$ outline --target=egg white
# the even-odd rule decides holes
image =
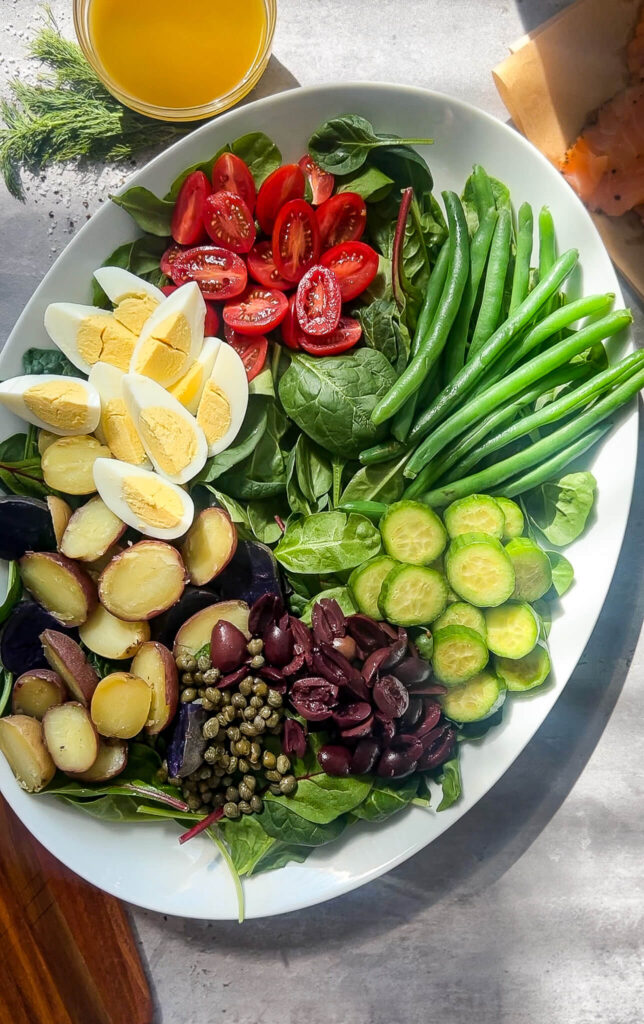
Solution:
[[[138,277],[129,271],[119,267],[106,266],[97,269],[94,273],[94,277],[114,306],[127,297],[138,297],[147,296],[160,303],[164,301],[165,295],[160,289],[148,282]]]
[[[0,403],[27,422],[41,429],[60,436],[75,436],[94,433],[100,417],[100,398],[95,388],[84,379],[62,375],[48,374],[39,375],[23,375],[8,379],[0,384]],[[71,382],[82,385],[87,397],[87,414],[81,425],[73,429],[63,429],[42,419],[33,411],[29,409],[24,399],[25,392],[35,386],[52,382],[59,382],[63,388]]]
[[[153,472],[118,460],[100,458],[95,461],[93,470],[95,486],[99,495],[111,511],[129,526],[146,536],[162,540],[173,540],[183,535],[191,526],[194,516],[194,505],[191,498],[182,488]],[[180,522],[173,528],[164,528],[151,526],[134,513],[122,495],[123,480],[132,476],[160,480],[164,486],[170,488],[180,498],[183,508],[183,512]]]
[[[198,390],[190,401],[186,403],[180,403],[194,416],[196,414],[203,390],[206,382],[211,375],[219,348],[223,343],[220,338],[210,337],[206,337],[201,350],[195,362],[201,367],[202,375],[202,380],[201,385]],[[180,378],[172,388],[177,387],[181,384],[182,378]],[[193,363],[185,373],[189,373],[195,364]]]
[[[224,343],[218,349],[210,378],[226,395],[230,404],[231,416],[231,423],[225,434],[219,440],[208,446],[208,455],[211,457],[223,451],[232,444],[242,425],[247,410],[248,400],[248,381],[242,360],[235,350],[228,344]]]
[[[67,302],[56,302],[48,305],[45,311],[44,320],[45,329],[53,342],[67,357],[73,364],[85,374],[89,374],[91,366],[83,357],[78,350],[77,338],[78,332],[82,324],[86,319],[99,316],[103,317],[110,315],[110,311],[93,306]]]
[[[195,419],[176,398],[170,394],[159,384],[150,378],[137,374],[130,373],[124,376],[122,383],[122,391],[126,406],[148,456],[158,474],[177,484],[184,483],[196,476],[203,467],[208,455],[208,448],[205,435]],[[139,420],[147,407],[162,407],[181,419],[196,441],[196,453],[187,465],[177,474],[171,474],[165,471],[155,457],[154,453],[146,442],[145,433],[139,428]]]
[[[190,345],[185,364],[177,374],[163,382],[163,386],[168,387],[175,383],[185,373],[187,368],[198,356],[203,345],[206,310],[205,302],[195,282],[189,282],[177,289],[164,299],[154,311],[144,325],[133,353],[130,368],[132,372],[136,372],[138,358],[143,346],[150,336],[154,335],[156,329],[173,315],[183,314],[188,322],[190,333]]]
[[[103,411],[107,403],[115,399],[125,399],[123,392],[123,379],[126,373],[109,363],[98,362],[92,366],[89,375],[89,383],[97,389],[101,403],[101,417],[94,432],[96,437],[103,443],[107,443],[102,424]],[[144,468],[152,468],[152,463],[146,458],[144,462],[136,464]]]

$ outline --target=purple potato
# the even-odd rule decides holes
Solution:
[[[235,555],[223,572],[219,574],[213,582],[213,587],[222,599],[235,599],[245,601],[251,606],[261,597],[268,593],[283,598],[277,562],[270,548],[263,544],[255,541],[239,541]]]
[[[214,591],[187,586],[178,602],[164,613],[158,616],[151,621],[152,638],[158,641],[171,650],[177,633],[181,626],[196,613],[217,602],[218,598]]]
[[[37,498],[12,495],[0,498],[0,558],[7,560],[18,560],[28,551],[56,551],[57,545],[50,509],[45,501]]]
[[[24,601],[15,608],[4,627],[0,644],[0,658],[5,669],[17,675],[38,668],[49,668],[48,663],[45,659],[39,635],[46,630],[54,630],[76,639],[78,635],[77,629],[67,629],[35,601]]]
[[[203,736],[203,727],[210,714],[199,704],[185,703],[180,705],[179,710],[172,727],[172,732],[167,751],[168,774],[170,778],[183,778],[189,775],[201,765],[208,742]]]

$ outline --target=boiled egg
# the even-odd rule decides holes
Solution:
[[[115,459],[147,468],[151,465],[131,417],[127,409],[123,393],[123,379],[125,375],[123,371],[107,363],[99,362],[92,367],[89,374],[89,383],[96,388],[100,398],[101,408],[100,420],[95,432],[101,442],[108,445]]]
[[[217,352],[211,375],[206,381],[197,411],[196,420],[203,430],[208,444],[208,455],[213,456],[226,449],[234,440],[241,426],[245,416],[248,402],[248,383],[246,374],[241,358],[229,344],[221,344]]]
[[[99,495],[111,511],[125,523],[146,536],[164,540],[173,540],[185,533],[193,522],[194,506],[190,497],[183,489],[151,471],[118,460],[98,458],[93,466],[94,482]]]
[[[96,362],[101,361],[109,363],[127,372],[137,341],[137,334],[117,319],[113,313],[97,307],[67,302],[57,302],[49,305],[45,311],[44,326],[51,339],[76,367],[87,374]]]
[[[177,382],[186,372],[199,354],[203,343],[206,309],[204,300],[195,282],[189,282],[170,294],[155,310],[146,322],[142,330],[130,363],[130,371],[153,379],[166,388]]]
[[[0,403],[24,420],[39,428],[61,436],[72,436],[92,433],[98,424],[100,413],[100,398],[95,388],[83,379],[60,375],[45,374],[19,376],[0,383]]]
[[[211,375],[218,350],[222,342],[217,338],[210,337],[204,339],[203,347],[197,358],[191,365],[185,374],[167,390],[192,414],[196,414],[206,381]]]
[[[148,318],[165,298],[163,292],[157,287],[122,268],[108,266],[97,269],[94,273],[94,277],[115,307],[114,316],[120,323],[138,336]]]
[[[193,478],[203,467],[207,458],[208,448],[204,432],[195,419],[178,400],[152,379],[136,374],[126,374],[123,379],[123,394],[127,410],[131,417],[135,428],[156,471],[176,484],[184,483]]]

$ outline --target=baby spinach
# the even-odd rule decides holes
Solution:
[[[161,256],[170,243],[170,238],[147,234],[120,246],[104,260],[102,266],[113,266],[120,267],[159,286],[168,280],[161,271],[159,265]],[[92,304],[107,309],[111,308],[111,304],[106,294],[93,276],[92,281]]]
[[[267,834],[257,819],[257,815],[246,815],[235,821],[222,819],[218,826],[218,830],[226,843],[233,864],[239,876],[250,875],[258,863],[277,841]]]
[[[387,148],[379,149],[373,152],[370,159],[381,171],[392,179],[400,188],[413,187],[416,194],[420,196],[431,192],[433,185],[433,179],[429,168],[424,158],[413,149],[408,147],[408,143],[415,144],[429,144],[433,140],[401,140],[397,145],[388,144]]]
[[[281,440],[289,426],[288,421],[279,407],[275,402],[268,404],[266,426],[252,453],[245,459],[220,477],[220,483],[225,492],[238,499],[250,501],[273,497],[285,491],[286,479],[286,461],[280,447]]]
[[[558,552],[546,550],[546,553],[550,562],[552,573],[552,584],[556,592],[557,596],[561,597],[570,587],[574,580],[574,570],[572,565],[566,557]]]
[[[367,165],[352,174],[345,176],[336,183],[336,192],[354,192],[361,196],[365,201],[376,202],[386,197],[390,192],[394,184],[393,179],[376,167]]]
[[[295,444],[295,467],[298,483],[303,494],[309,501],[314,502],[326,495],[332,485],[332,469],[328,459],[323,451],[302,433]]]
[[[357,170],[363,165],[371,152],[383,147],[431,144],[434,140],[418,138],[402,139],[395,135],[375,132],[371,123],[364,118],[354,114],[348,114],[329,119],[318,127],[309,140],[308,151],[314,160],[325,170],[338,175],[348,174]]]
[[[567,474],[559,480],[548,482],[526,495],[526,503],[531,519],[538,528],[552,544],[562,547],[572,543],[583,531],[594,503],[597,484],[592,473],[586,471]]]
[[[287,526],[287,530],[275,549],[275,555],[280,564],[292,572],[307,574],[332,573],[355,567],[379,552],[381,544],[379,531],[369,520],[361,516],[334,511],[327,511],[294,521]]]
[[[380,298],[374,300],[368,305],[358,309],[356,315],[360,322],[363,332],[363,339],[369,347],[381,352],[393,367],[397,365],[401,357],[405,357],[409,351],[409,334],[401,323],[399,314],[395,303],[389,299]],[[406,339],[402,334],[403,330],[406,334]]]
[[[301,863],[305,861],[311,852],[311,847],[289,844],[282,841],[274,840],[272,844],[267,850],[256,862],[249,874],[251,876],[281,868],[292,862]]]
[[[76,377],[83,376],[79,371],[59,349],[29,348],[23,355],[23,373],[28,374],[53,374]]]
[[[10,561],[8,569],[8,574],[7,589],[5,597],[0,607],[0,624],[5,622],[20,599],[22,592],[22,584],[16,561]]]
[[[118,206],[125,210],[142,230],[152,235],[169,237],[171,232],[171,221],[174,203],[168,200],[159,198],[148,189],[142,186],[133,186],[120,195],[110,195],[110,199]]]
[[[350,501],[374,501],[386,504],[396,501],[401,497],[406,483],[403,472],[408,456],[406,452],[396,459],[361,467],[348,483],[341,496],[341,504]]]
[[[251,172],[257,188],[259,188],[268,175],[277,169],[282,163],[282,155],[276,144],[264,133],[259,130],[240,137],[230,144],[230,150],[236,155],[245,161]]]
[[[325,824],[314,823],[292,810],[290,805],[276,799],[264,802],[264,810],[257,817],[260,824],[268,835],[285,843],[297,846],[313,847],[327,844],[337,839],[347,827],[348,819],[344,814]]]
[[[268,407],[266,399],[260,396],[251,396],[248,403],[247,412],[240,430],[233,444],[222,452],[209,459],[202,470],[191,482],[191,486],[211,482],[245,459],[254,451],[266,431],[268,420]]]
[[[439,775],[437,781],[442,788],[442,798],[437,810],[442,811],[453,805],[461,797],[462,787],[458,752],[457,755],[443,764]]]
[[[417,797],[420,777],[416,775],[412,775],[407,778],[398,782],[375,778],[372,788],[362,803],[353,809],[352,813],[357,817],[364,820],[380,823],[411,804],[412,800]]]
[[[275,543],[282,535],[282,531],[275,518],[285,512],[283,500],[267,499],[262,501],[249,502],[246,509],[250,528],[255,538],[260,542],[271,545]]]
[[[296,467],[296,452],[294,447],[288,454],[286,462],[286,497],[290,511],[295,515],[300,515],[307,516],[313,514],[317,509],[313,507],[302,491],[297,478]]]
[[[310,778],[299,779],[296,793],[292,797],[276,796],[268,792],[264,795],[265,803],[275,803],[285,804],[296,813],[310,822],[323,825],[328,824],[343,814],[351,811],[365,800],[372,786],[372,778],[353,776],[345,778],[330,776],[321,771]]]
[[[30,427],[28,433],[20,433],[12,435],[0,443],[0,487],[8,493],[36,497],[43,497],[50,493],[49,489],[43,481],[40,456],[38,452],[36,428]]]

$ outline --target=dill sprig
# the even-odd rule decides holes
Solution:
[[[47,23],[31,43],[29,53],[48,69],[35,86],[17,79],[10,82],[11,98],[0,100],[0,171],[9,190],[16,198],[25,199],[20,175],[21,169],[38,170],[49,164],[83,158],[106,161],[124,160],[144,149],[167,142],[186,129],[180,126],[150,119],[126,108],[106,90],[83,55],[79,46],[61,36],[50,11],[46,9]]]

